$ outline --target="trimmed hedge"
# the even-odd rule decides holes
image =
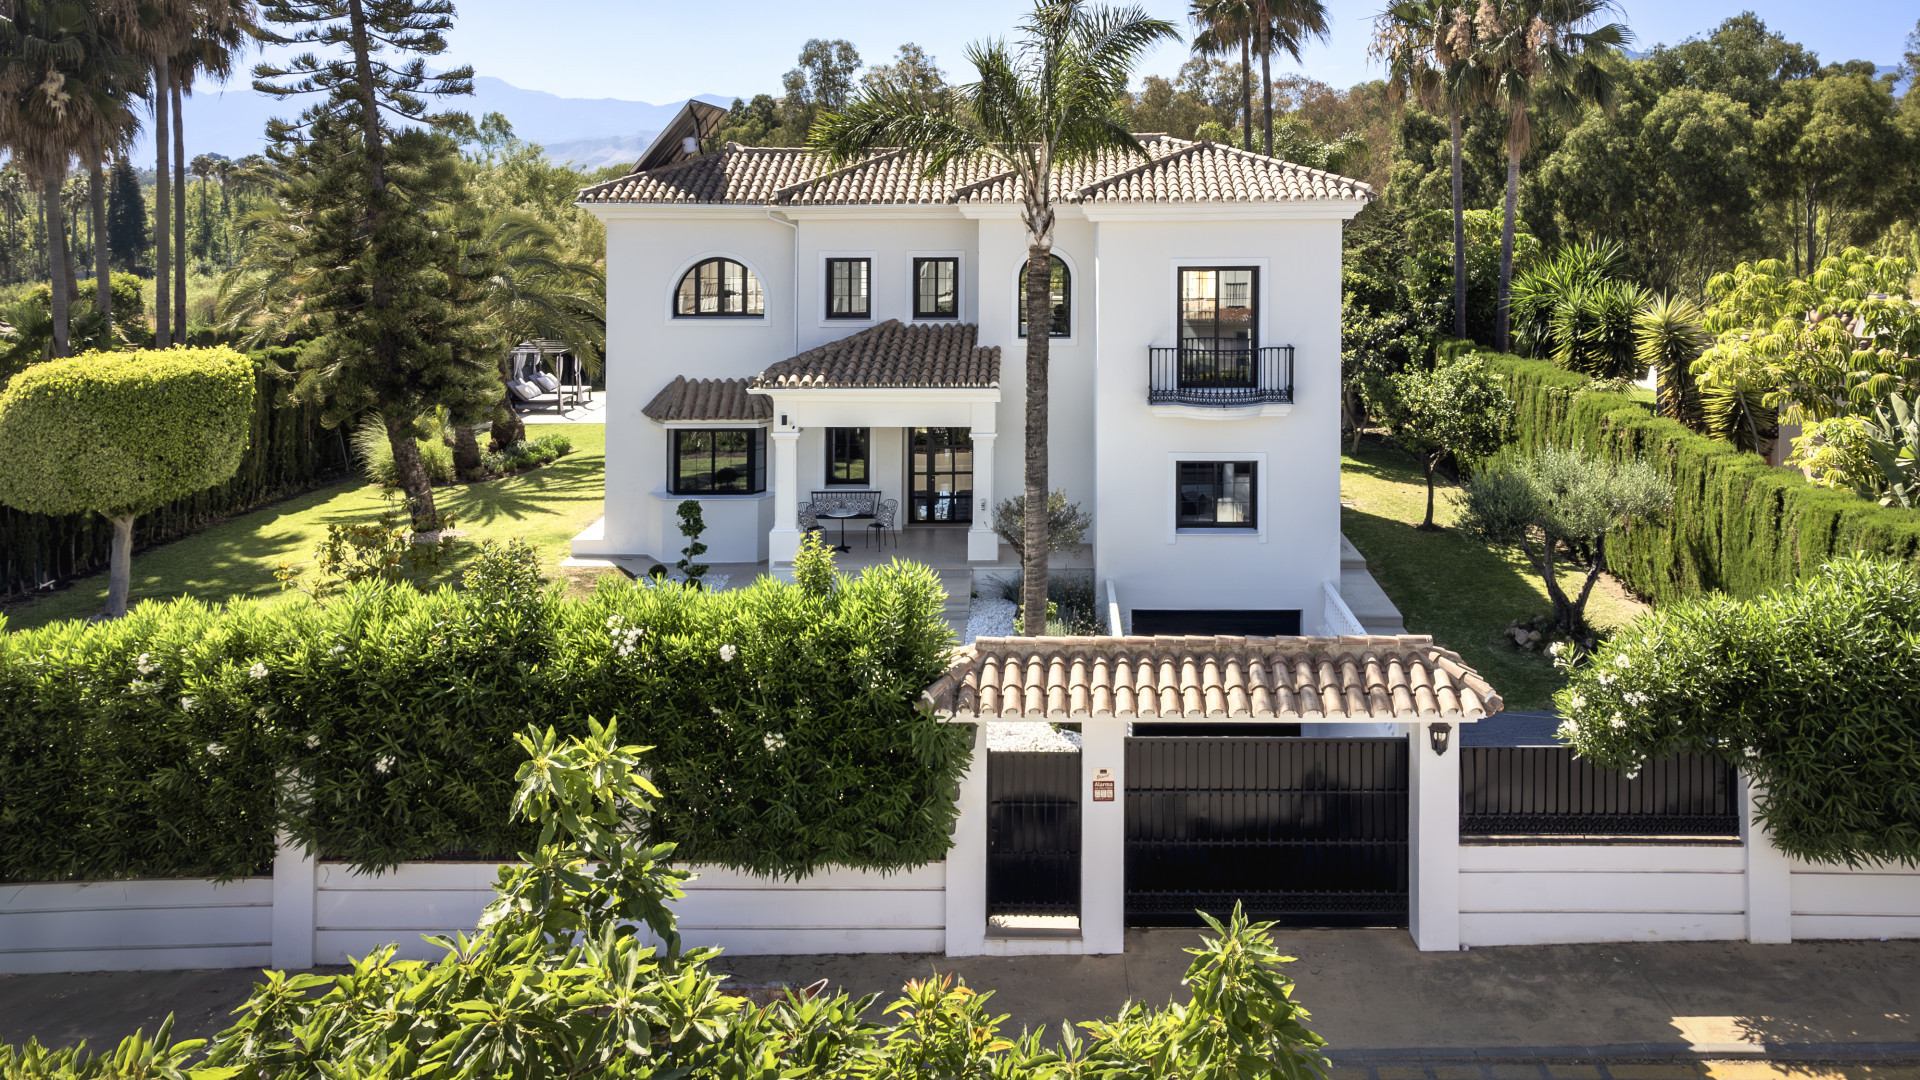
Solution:
[[[1493,369],[1508,380],[1516,406],[1515,445],[1528,452],[1549,446],[1577,446],[1620,460],[1635,456],[1649,462],[1676,487],[1673,512],[1662,524],[1635,523],[1608,539],[1609,569],[1635,592],[1658,603],[1719,591],[1746,598],[1806,576],[1833,557],[1858,552],[1920,563],[1920,511],[1881,507],[1851,493],[1812,485],[1796,471],[1769,466],[1760,458],[1656,416],[1647,404],[1597,387],[1592,379],[1543,362],[1501,354],[1492,358]]]
[[[452,854],[489,857],[529,851],[535,836],[506,813],[522,755],[511,738],[531,723],[582,736],[588,716],[619,719],[622,738],[645,745],[664,808],[649,821],[653,840],[678,843],[678,858],[764,874],[798,876],[829,865],[889,869],[938,861],[950,844],[959,778],[970,755],[967,728],[940,724],[914,707],[920,691],[943,672],[950,643],[938,580],[926,567],[897,563],[820,590],[766,579],[723,593],[609,582],[578,601],[538,584],[528,568],[484,555],[463,592],[364,584],[325,604],[146,604],[112,624],[61,623],[0,638],[0,882],[147,876],[241,876],[264,871],[279,827],[322,855],[369,869]],[[275,776],[302,777],[277,799]]]
[[[254,351],[256,389],[247,447],[236,472],[223,484],[165,504],[138,517],[134,530],[136,551],[190,535],[212,523],[354,472],[343,431],[323,428],[318,407],[278,405],[286,386],[271,374],[270,365],[288,366],[300,350],[288,347]],[[53,583],[107,568],[112,525],[96,514],[47,517],[0,504],[0,598],[27,594]]]

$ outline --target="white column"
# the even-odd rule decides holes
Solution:
[[[1742,834],[1746,858],[1747,939],[1753,943],[1788,943],[1792,941],[1791,922],[1791,861],[1787,855],[1774,846],[1769,832],[1755,816],[1757,797],[1762,792],[1758,784],[1748,781],[1744,783]]]
[[[311,855],[282,833],[278,838],[273,867],[271,931],[271,963],[274,968],[282,970],[306,969],[314,966],[315,896],[317,885],[317,866]]]
[[[769,431],[773,458],[772,483],[774,504],[774,525],[769,535],[769,565],[791,564],[799,547],[797,494],[798,490],[797,453],[798,429],[778,422]]]
[[[968,535],[968,560],[973,561],[995,561],[998,557],[999,538],[992,530],[992,516],[996,501],[994,478],[994,465],[997,433],[992,431],[974,431],[972,435],[974,505],[972,509],[973,519]]]
[[[1410,788],[1410,931],[1420,951],[1456,951],[1460,948],[1459,829],[1460,799],[1460,760],[1463,725],[1451,721],[1446,754],[1435,754],[1428,720],[1409,725]]]
[[[953,843],[946,857],[945,899],[946,909],[946,956],[967,956],[983,954],[987,917],[987,778],[988,760],[981,726],[972,724],[974,753],[971,762],[961,780]]]
[[[1123,953],[1125,946],[1125,803],[1126,779],[1124,773],[1126,722],[1109,717],[1083,721],[1081,778],[1083,807],[1082,866],[1080,904],[1083,952],[1090,954]],[[1104,798],[1110,791],[1111,801],[1096,801],[1096,794]]]

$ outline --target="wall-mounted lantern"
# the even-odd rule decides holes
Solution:
[[[1431,723],[1429,727],[1430,744],[1435,754],[1443,757],[1447,751],[1450,739],[1451,725],[1444,723]]]

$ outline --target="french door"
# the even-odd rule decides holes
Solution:
[[[915,428],[910,431],[909,465],[910,473],[910,521],[919,524],[970,523],[972,519],[973,452],[969,428]]]

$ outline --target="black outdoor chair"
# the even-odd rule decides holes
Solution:
[[[874,515],[875,520],[866,527],[871,535],[876,536],[875,542],[882,550],[888,537],[892,534],[896,549],[898,545],[898,535],[894,532],[899,501],[887,498],[879,503]]]

